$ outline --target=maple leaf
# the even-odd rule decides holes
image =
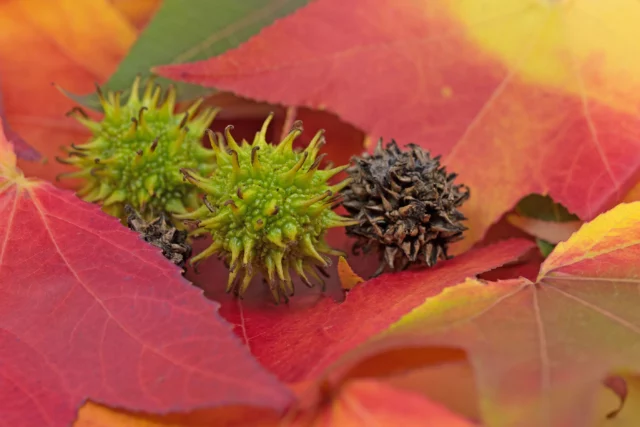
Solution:
[[[458,283],[466,277],[472,276],[515,260],[535,246],[531,241],[514,239],[469,252],[454,259],[438,264],[435,268],[383,275],[356,286],[348,292],[345,301],[338,303],[333,299],[316,294],[305,297],[298,295],[284,308],[275,306],[265,298],[250,298],[228,301],[221,306],[221,315],[234,324],[236,333],[246,342],[252,353],[260,362],[284,381],[291,382],[312,377],[341,356],[345,352],[385,329],[413,308],[419,306],[427,298],[439,293],[443,288]],[[206,277],[213,277],[214,271],[209,271]]]
[[[27,160],[34,161],[41,159],[41,154],[28,144],[16,133],[11,130],[6,120],[2,99],[2,95],[0,92],[0,124],[4,127],[7,139],[12,143],[14,151],[18,156]]]
[[[475,424],[453,413],[441,405],[428,400],[418,394],[398,389],[375,379],[355,379],[342,384],[339,390],[331,390],[329,394],[324,395],[320,394],[301,402],[301,407],[293,409],[286,419],[292,427],[330,427],[334,426],[355,427],[398,425],[405,427],[420,427],[425,426],[425,422],[433,426],[460,427],[471,427]],[[303,390],[299,395],[304,396]]]
[[[283,417],[272,411],[267,411],[249,407],[226,407],[213,410],[203,410],[182,414],[154,415],[135,413],[106,407],[89,403],[82,408],[73,427],[107,427],[123,425],[131,427],[164,427],[169,425],[177,427],[201,427],[214,425],[218,427],[278,427],[282,426],[297,427],[361,427],[394,425],[423,427],[427,419],[432,426],[461,427],[469,427],[476,425],[453,413],[442,405],[428,400],[416,393],[395,388],[381,381],[368,379],[350,381],[325,396],[315,393],[309,396],[307,383],[293,385],[303,400],[301,405],[295,407]]]
[[[488,426],[585,426],[593,422],[593,404],[604,380],[610,373],[621,370],[636,373],[640,370],[640,295],[638,291],[640,271],[636,261],[640,255],[640,202],[618,206],[585,225],[567,241],[560,243],[542,265],[536,283],[523,278],[488,283],[470,279],[457,286],[447,288],[439,295],[428,300],[391,327],[389,331],[350,353],[332,374],[337,376],[362,360],[391,349],[418,347],[453,347],[465,350],[475,372],[484,423]],[[395,369],[407,369],[397,357]]]
[[[550,243],[555,244],[568,239],[571,235],[579,229],[582,223],[581,221],[570,221],[560,222],[548,221],[522,216],[515,214],[507,215],[508,222],[514,226],[526,232],[531,235],[544,240]]]
[[[88,130],[71,118],[64,115],[77,104],[62,95],[51,83],[55,83],[70,91],[85,92],[93,90],[95,83],[104,81],[113,72],[136,38],[136,30],[114,6],[105,0],[85,2],[61,2],[45,0],[0,1],[0,91],[3,96],[6,120],[13,130],[47,159],[48,163],[25,161],[19,161],[20,168],[29,176],[35,176],[52,181],[60,172],[69,171],[69,167],[56,163],[54,157],[60,154],[59,147],[74,142],[82,141],[89,137]],[[62,186],[73,186],[73,182],[69,181]]]
[[[161,4],[162,0],[138,0],[134,1],[126,0],[109,0],[120,13],[124,16],[134,25],[139,29],[145,26]]]
[[[155,414],[142,413],[112,408],[88,402],[79,410],[78,417],[72,427],[114,427],[118,426],[135,427],[263,427],[281,427],[280,421],[282,416],[279,412],[266,408],[246,406],[226,406],[213,409],[201,409],[183,413]]]
[[[380,136],[405,144],[412,142],[443,156],[445,165],[472,189],[472,196],[463,209],[471,228],[457,250],[464,250],[480,239],[490,225],[528,193],[548,194],[587,221],[622,198],[640,165],[640,129],[637,125],[640,84],[640,45],[627,42],[637,37],[640,3],[633,0],[621,0],[609,2],[576,1],[510,1],[386,0],[318,0],[267,28],[245,44],[218,57],[190,64],[157,67],[155,71],[166,77],[235,92],[243,96],[270,102],[329,109],[370,134],[375,141]]]
[[[249,404],[281,410],[291,401],[288,389],[260,367],[216,312],[219,305],[203,298],[200,292],[181,277],[180,270],[163,258],[159,251],[94,206],[81,201],[71,193],[42,181],[25,178],[15,164],[16,158],[0,129],[0,300],[0,424],[11,426],[66,426],[73,420],[77,409],[87,399],[114,406],[152,412],[182,411],[207,406]]]

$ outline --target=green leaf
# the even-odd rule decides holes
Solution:
[[[140,74],[143,78],[151,75],[150,68],[157,65],[175,64],[200,60],[221,54],[227,50],[238,46],[260,31],[264,27],[306,5],[311,0],[164,0],[158,11],[132,48],[117,70],[102,89],[123,91],[123,96],[127,96],[130,87],[136,75]],[[184,83],[172,83],[177,87],[179,100],[186,100],[213,93],[212,89]],[[62,92],[75,101],[91,109],[102,110],[96,94],[82,95],[72,94],[61,88]],[[157,78],[156,82],[166,88],[172,81],[163,78]]]
[[[536,243],[540,251],[544,258],[547,258],[549,255],[554,249],[556,245],[545,240],[538,238],[536,238]]]
[[[562,205],[553,201],[552,197],[536,194],[530,194],[521,200],[516,207],[515,210],[521,216],[548,221],[560,222],[575,221],[580,219],[576,215],[572,214]]]

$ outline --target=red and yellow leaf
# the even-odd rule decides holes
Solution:
[[[291,400],[287,388],[261,368],[232,332],[230,325],[217,314],[219,304],[205,300],[199,291],[182,278],[179,269],[162,257],[158,249],[147,244],[113,218],[67,192],[42,181],[25,178],[15,166],[15,157],[0,128],[0,306],[0,409],[3,424],[26,426],[66,426],[72,421],[79,406],[88,399],[113,406],[148,412],[187,411],[195,408],[247,404],[282,410]]]
[[[133,1],[129,0],[109,0],[114,6],[121,13],[135,26],[138,28],[144,27],[160,5],[163,0],[137,0]]]
[[[259,361],[282,379],[289,382],[312,378],[346,352],[372,336],[383,331],[405,314],[445,288],[480,273],[517,259],[534,247],[533,243],[525,240],[511,240],[473,251],[442,263],[431,269],[383,275],[356,286],[346,296],[345,301],[338,303],[331,298],[316,294],[303,297],[296,295],[287,307],[276,306],[267,298],[248,298],[223,304],[220,314],[235,325],[235,332],[242,338]]]
[[[471,427],[475,424],[453,413],[444,407],[428,400],[418,394],[398,389],[379,381],[370,379],[359,379],[350,381],[342,385],[339,390],[332,390],[330,396],[321,396],[317,406],[306,407],[304,411],[296,415],[288,425],[292,427],[354,427],[387,426],[420,427],[426,426],[441,427]]]
[[[87,130],[73,119],[64,115],[76,105],[57,90],[52,82],[71,92],[84,93],[92,91],[95,83],[101,83],[115,70],[119,61],[127,52],[136,37],[136,30],[114,7],[108,0],[77,1],[73,0],[52,1],[48,0],[21,0],[17,1],[0,1],[0,90],[2,94],[7,122],[15,132],[46,157],[47,164],[21,161],[20,165],[27,176],[35,176],[53,181],[56,175],[68,168],[55,162],[55,156],[61,155],[60,146],[82,141],[88,137]]]
[[[640,371],[640,299],[638,291],[640,268],[636,260],[640,257],[640,203],[620,205],[585,225],[567,241],[560,243],[542,265],[536,283],[523,279],[487,283],[471,279],[457,286],[447,288],[439,295],[430,299],[392,326],[389,332],[366,344],[346,357],[342,366],[331,374],[338,376],[362,360],[391,349],[455,347],[465,350],[474,369],[481,400],[482,421],[488,426],[584,426],[594,422],[595,402],[604,380],[613,372],[622,370],[636,373]],[[403,369],[402,363],[397,363],[397,369]]]
[[[139,427],[314,427],[360,427],[400,425],[404,427],[422,427],[426,425],[436,427],[471,427],[475,424],[452,412],[440,404],[430,401],[419,394],[409,391],[396,388],[382,381],[365,379],[349,381],[341,386],[339,390],[332,390],[330,395],[322,395],[307,387],[314,384],[296,384],[294,388],[300,392],[301,403],[283,416],[271,410],[252,407],[223,407],[212,410],[201,410],[180,414],[150,415],[109,408],[89,402],[81,408],[74,427],[114,427],[118,426]]]
[[[78,417],[72,427],[204,427],[279,427],[278,423],[281,418],[280,414],[276,411],[264,408],[243,406],[228,406],[212,409],[201,409],[186,413],[154,414],[137,413],[108,407],[90,402],[86,402],[78,412]]]
[[[36,161],[41,159],[40,153],[23,140],[22,137],[12,130],[6,120],[2,98],[2,93],[0,93],[0,124],[4,129],[7,139],[13,146],[14,152],[21,158],[32,161]]]
[[[414,142],[444,157],[445,164],[471,187],[472,195],[464,210],[470,220],[469,236],[458,249],[467,248],[480,239],[491,225],[528,193],[549,194],[583,219],[591,219],[620,200],[632,184],[640,162],[640,129],[637,125],[640,94],[640,45],[628,42],[637,38],[640,3],[634,0],[595,2],[586,0],[564,1],[519,0],[515,1],[383,0],[319,0],[267,28],[239,48],[212,59],[191,64],[158,67],[157,72],[167,77],[211,86],[268,102],[328,109],[369,133],[375,141],[379,136],[405,143]]]

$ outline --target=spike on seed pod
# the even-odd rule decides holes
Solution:
[[[237,142],[228,127],[218,146],[210,135],[216,154],[217,170],[208,178],[194,175],[190,170],[182,169],[188,181],[206,193],[206,202],[194,212],[175,216],[184,220],[198,220],[200,225],[192,232],[196,234],[208,233],[212,236],[213,244],[189,261],[194,263],[215,254],[223,258],[230,269],[227,289],[242,297],[255,274],[262,273],[276,302],[293,295],[292,273],[297,274],[305,284],[312,284],[310,278],[322,283],[314,268],[327,266],[330,262],[328,255],[340,255],[325,242],[325,233],[329,228],[345,226],[356,222],[340,216],[331,209],[335,198],[329,197],[348,184],[348,180],[332,186],[327,180],[346,167],[320,170],[314,163],[319,149],[318,144],[312,143],[303,151],[292,150],[292,143],[303,131],[298,125],[279,144],[270,144],[265,139],[267,127],[272,119],[271,114],[252,142]]]
[[[441,166],[439,157],[431,158],[429,153],[414,144],[409,144],[406,151],[401,150],[393,139],[384,149],[380,139],[374,153],[352,158],[353,165],[346,170],[352,182],[342,192],[343,200],[342,204],[358,224],[346,227],[347,234],[358,239],[353,248],[355,254],[361,249],[365,252],[376,250],[382,260],[374,276],[381,274],[386,269],[393,271],[405,269],[414,264],[424,264],[431,267],[440,259],[448,259],[448,245],[463,238],[463,233],[467,228],[460,222],[466,219],[457,209],[469,198],[469,189],[464,184],[454,184],[455,174],[447,174],[445,167]]]
[[[140,78],[136,77],[126,103],[121,103],[119,93],[109,92],[105,94],[98,88],[98,96],[104,111],[104,118],[99,121],[92,120],[80,109],[76,108],[69,113],[93,132],[91,138],[83,144],[72,144],[68,150],[68,158],[58,160],[76,167],[78,171],[62,174],[60,178],[84,178],[84,184],[78,191],[78,195],[87,201],[99,203],[106,212],[126,222],[127,218],[124,206],[129,203],[147,222],[161,214],[183,213],[200,205],[198,189],[183,180],[180,169],[192,169],[201,175],[208,176],[215,167],[215,151],[203,147],[202,137],[218,111],[213,109],[204,109],[196,116],[196,110],[200,102],[196,102],[186,113],[175,113],[176,90],[170,86],[164,101],[160,102],[161,88],[149,80],[140,95]]]

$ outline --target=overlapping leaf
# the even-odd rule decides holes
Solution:
[[[156,11],[162,2],[162,0],[138,0],[134,1],[126,0],[109,0],[119,12],[125,16],[130,22],[138,28],[141,28],[145,26]]]
[[[533,247],[533,243],[525,240],[511,240],[473,251],[428,270],[412,271],[382,276],[357,286],[348,293],[344,302],[338,303],[329,297],[300,300],[298,294],[293,298],[289,307],[276,307],[266,299],[264,304],[258,304],[254,301],[241,301],[223,305],[221,314],[235,325],[237,334],[243,339],[260,362],[281,378],[289,382],[313,377],[343,354],[377,333],[381,332],[406,313],[423,303],[426,298],[438,294],[443,288],[458,283],[466,277],[470,277],[517,259]]]
[[[94,206],[81,201],[72,194],[41,181],[27,179],[15,167],[15,156],[0,130],[0,325],[0,424],[11,426],[66,426],[73,420],[77,409],[87,398],[113,406],[152,412],[182,411],[208,406],[248,404],[282,410],[290,399],[288,390],[262,369],[233,334],[230,326],[216,313],[218,304],[205,300],[199,291],[182,278],[178,269],[162,257],[159,251]]]
[[[249,407],[235,407],[196,411],[185,414],[153,415],[127,412],[93,404],[86,405],[81,410],[74,427],[112,427],[125,425],[129,427],[278,427],[362,427],[400,425],[404,427],[423,427],[427,422],[429,426],[448,427],[470,427],[474,424],[460,416],[453,413],[444,406],[428,400],[418,394],[395,388],[381,381],[365,380],[350,381],[338,390],[333,390],[331,395],[308,394],[305,384],[295,385],[303,399],[299,406],[294,407],[283,417],[272,411],[267,411]]]
[[[71,91],[87,92],[93,89],[95,83],[104,81],[115,69],[119,60],[124,56],[136,37],[136,29],[106,0],[82,2],[68,1],[31,0],[27,1],[0,1],[0,85],[7,122],[23,139],[46,157],[47,164],[25,161],[19,163],[27,175],[40,177],[52,181],[65,167],[56,164],[54,157],[60,154],[59,146],[85,140],[88,132],[78,123],[64,114],[76,105],[60,93],[51,83],[55,83]]]
[[[455,414],[440,405],[430,401],[417,394],[397,389],[376,380],[359,379],[347,382],[337,391],[333,390],[331,395],[321,396],[315,405],[311,405],[299,414],[294,413],[290,426],[295,427],[333,427],[337,426],[352,427],[387,426],[396,425],[410,427],[421,427],[426,425],[448,427],[471,427],[475,424]]]
[[[620,205],[585,225],[566,242],[560,243],[543,264],[536,283],[523,279],[485,283],[470,279],[460,285],[448,288],[403,318],[385,335],[362,347],[348,357],[349,364],[391,348],[424,347],[457,347],[466,350],[475,372],[484,420],[487,426],[591,426],[596,395],[607,375],[621,370],[635,372],[640,371],[640,299],[638,291],[640,272],[637,260],[640,256],[640,203]],[[402,363],[398,361],[396,369],[403,369]]]
[[[638,111],[640,88],[640,45],[628,42],[637,38],[640,3],[633,0],[598,2],[584,0],[566,1],[496,0],[484,1],[362,0],[346,2],[338,0],[319,0],[270,27],[238,49],[204,62],[157,68],[160,75],[218,88],[265,101],[330,109],[376,137],[394,138],[401,143],[414,142],[444,156],[445,162],[473,191],[465,210],[470,219],[471,233],[460,249],[480,239],[490,225],[528,193],[548,194],[584,219],[590,219],[619,200],[630,186],[640,163]]]
[[[153,19],[145,29],[117,70],[104,86],[112,90],[127,90],[137,74],[147,77],[151,75],[150,67],[163,63],[179,63],[203,59],[222,53],[230,48],[235,47],[257,33],[265,26],[306,4],[310,0],[244,0],[240,2],[233,0],[191,0],[187,2],[180,0],[164,0]],[[199,86],[184,84],[177,85],[179,99],[189,99],[211,92]],[[100,105],[95,94],[75,98],[89,107],[99,109]],[[172,82],[160,78],[157,83],[165,87]]]
[[[235,405],[210,409],[202,409],[180,413],[159,413],[153,414],[129,411],[121,409],[116,409],[88,402],[80,410],[73,427],[207,427],[279,427],[282,416],[279,412],[265,408]]]
[[[12,131],[6,119],[2,99],[2,95],[0,92],[0,124],[5,129],[5,133],[9,142],[11,142],[14,150],[18,157],[28,160],[33,161],[39,160],[41,157],[40,153],[23,140],[16,132]]]

